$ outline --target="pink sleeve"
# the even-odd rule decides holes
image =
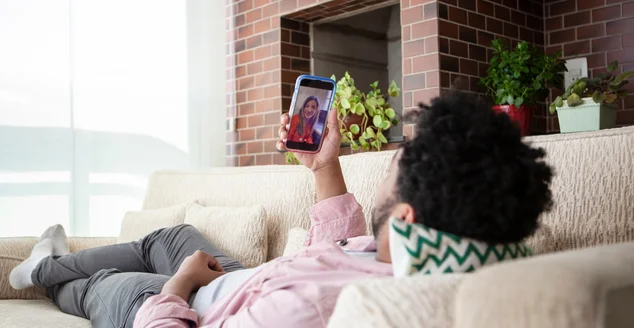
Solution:
[[[179,297],[172,295],[165,295],[161,294],[148,298],[138,311],[135,318],[134,325],[135,328],[153,328],[157,327],[166,328],[189,328],[191,323],[197,324],[198,318],[197,313],[189,307],[187,303]]]
[[[325,241],[330,242],[365,235],[366,233],[366,223],[362,208],[353,195],[349,193],[343,195],[330,198],[317,203],[313,207],[311,213],[311,226],[308,232],[307,238],[304,246],[309,246]]]
[[[326,327],[324,320],[315,305],[305,300],[291,290],[277,290],[261,298],[250,306],[241,310],[235,314],[221,318],[212,318],[202,317],[199,328],[265,328],[269,327],[284,328],[309,327]]]

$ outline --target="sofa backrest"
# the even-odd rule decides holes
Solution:
[[[543,216],[543,220],[552,230],[554,237],[544,250],[553,251],[619,241],[634,240],[634,127],[596,132],[565,135],[552,135],[526,138],[526,142],[545,148],[548,153],[547,162],[555,168],[556,174],[552,187],[556,205],[551,212]],[[309,211],[315,200],[315,188],[311,172],[300,166],[261,166],[234,168],[216,168],[203,171],[156,171],[150,178],[143,209],[154,209],[180,204],[197,199],[204,205],[227,206],[262,205],[266,208],[269,244],[268,259],[276,258],[283,253],[288,231],[294,227],[309,228]],[[347,186],[363,207],[366,215],[368,232],[370,232],[370,213],[374,204],[376,188],[385,175],[395,151],[375,152],[342,157],[341,162]]]

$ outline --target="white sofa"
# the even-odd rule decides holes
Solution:
[[[556,169],[556,175],[552,187],[556,203],[555,209],[541,218],[545,228],[528,242],[538,254],[558,252],[528,259],[492,266],[467,275],[414,276],[403,279],[380,279],[360,282],[344,289],[328,327],[529,327],[533,328],[562,327],[634,327],[634,251],[634,213],[634,127],[588,133],[531,137],[525,141],[547,149],[547,161]],[[315,196],[311,173],[299,166],[263,166],[258,167],[210,169],[206,171],[156,172],[150,179],[143,209],[157,209],[196,200],[205,205],[231,206],[262,205],[267,212],[268,246],[268,260],[283,255],[290,228],[309,228],[309,212]],[[0,327],[91,327],[88,321],[61,313],[46,297],[42,290],[13,291],[8,284],[9,271],[28,255],[37,238],[0,238]],[[364,208],[368,218],[374,202],[375,189],[384,175],[394,152],[379,152],[342,157],[341,162],[348,187]],[[70,238],[71,250],[115,243],[117,238]],[[301,242],[301,236],[294,235],[293,241]]]

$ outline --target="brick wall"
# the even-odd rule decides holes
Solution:
[[[235,117],[235,131],[227,132],[227,165],[236,166],[284,164],[284,156],[275,150],[276,139],[280,114],[288,111],[295,79],[301,74],[310,72],[310,44],[309,23],[325,18],[353,12],[377,5],[399,3],[391,0],[227,0],[226,13],[228,83],[227,110],[228,128]],[[401,11],[403,47],[403,86],[404,108],[411,108],[416,103],[438,93],[439,85],[437,22],[437,0],[401,0]],[[411,133],[411,126],[404,126],[404,134]],[[350,151],[343,149],[342,154]]]
[[[545,28],[547,32],[546,51],[551,52],[559,50],[563,51],[565,58],[587,57],[588,61],[589,75],[593,76],[605,70],[608,63],[617,60],[622,64],[619,70],[634,70],[634,1],[628,0],[546,0],[545,7]],[[634,96],[631,96],[618,102],[617,125],[634,125]],[[552,133],[560,131],[557,120],[554,115],[548,132]],[[634,86],[631,82],[628,86],[630,93],[634,93]]]
[[[480,78],[486,76],[490,52],[487,48],[491,45],[491,41],[496,38],[504,38],[514,47],[520,39],[540,47],[544,47],[543,0],[440,0],[439,8],[440,52],[440,75],[442,88],[455,87],[484,95],[485,91],[478,83]],[[533,133],[545,133],[547,129],[546,105],[541,104],[533,120]]]

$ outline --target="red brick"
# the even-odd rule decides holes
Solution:
[[[450,86],[450,74],[446,72],[440,72],[440,86],[444,88],[449,88]]]
[[[634,48],[626,48],[626,49],[608,52],[607,57],[607,61],[610,62],[617,60],[622,63],[634,61]]]
[[[238,80],[237,87],[238,90],[242,90],[249,89],[253,87],[254,87],[254,77],[252,76],[248,76]]]
[[[254,101],[259,100],[264,98],[264,93],[262,88],[258,88],[254,89],[248,90],[247,95],[247,99],[250,101]]]
[[[575,40],[575,30],[574,28],[572,29],[568,29],[549,33],[549,44],[552,45],[562,43],[570,42]]]
[[[467,59],[460,59],[460,69],[461,73],[462,73],[474,76],[478,76],[478,63],[474,61]]]
[[[606,51],[611,50],[621,49],[621,35],[616,35],[618,36],[614,36],[597,39],[592,40],[592,52],[602,52]]]
[[[591,12],[589,11],[584,11],[566,15],[564,17],[564,27],[567,27],[565,28],[581,25],[587,24],[591,23]]]
[[[240,117],[236,118],[236,129],[243,129],[247,127],[248,117]]]
[[[273,112],[265,114],[265,124],[268,125],[278,125],[280,124],[280,120],[281,112]]]
[[[274,70],[281,68],[281,59],[276,57],[274,58],[267,59],[262,62],[262,65],[263,71],[267,71]]]
[[[406,58],[408,59],[403,59],[402,67],[403,71],[402,74],[411,74],[412,72],[412,59],[410,58]]]
[[[568,57],[573,56],[590,53],[590,41],[580,41],[578,42],[564,44],[564,56]]]
[[[532,43],[536,42],[535,39],[535,32],[529,29],[522,27],[521,27],[519,33],[520,31],[519,37],[520,35],[520,40],[526,41],[530,43]]]
[[[242,103],[247,101],[247,92],[245,91],[239,91],[241,92],[236,92],[236,102],[238,103]]]
[[[492,18],[488,17],[487,20],[487,31],[497,34],[503,34],[504,31],[503,26],[503,22],[499,20]]]
[[[501,20],[506,21],[510,21],[510,11],[508,8],[498,5],[496,5],[495,8],[495,17]],[[523,0],[525,1],[527,0]]]
[[[262,16],[266,18],[267,17],[269,17],[274,16],[278,14],[278,3],[274,2],[276,3],[272,3],[262,8]]]
[[[262,35],[254,35],[254,36],[247,38],[245,43],[246,47],[246,49],[252,49],[260,46],[261,44],[262,46]]]
[[[423,8],[424,17],[422,19],[426,20],[438,17],[438,4],[435,2],[430,2],[432,3],[425,4]]]
[[[273,155],[271,154],[259,154],[261,155],[256,155],[256,159],[255,164],[258,165],[272,165],[273,163]]]
[[[629,3],[624,3],[622,6],[622,16],[625,17],[629,17],[634,16],[634,2],[627,2]]]
[[[474,0],[459,0],[458,3],[458,7],[466,9],[472,11],[476,11],[476,4]]]
[[[413,103],[417,104],[422,102],[423,103],[429,104],[433,98],[435,98],[439,96],[440,92],[439,88],[435,88],[431,89],[428,89],[416,91],[413,94]]]
[[[264,152],[266,153],[270,153],[278,151],[276,146],[278,141],[279,140],[267,140],[263,141],[264,148]],[[276,138],[278,137],[277,133],[277,129],[273,127],[271,127],[271,129],[275,129],[276,132],[275,137]]]
[[[293,11],[294,10],[298,7],[297,0],[280,0],[279,3],[279,11],[281,14]]]
[[[440,84],[440,72],[438,71],[431,71],[426,73],[426,84],[428,88],[434,87],[438,87]]]
[[[237,64],[244,64],[250,62],[254,59],[254,54],[252,50],[247,50],[242,52],[237,55]]]
[[[280,85],[273,85],[262,88],[264,89],[264,94],[265,98],[269,98],[276,97],[280,96],[281,92],[281,88]]]
[[[469,27],[463,26],[459,26],[459,38],[460,40],[472,43],[477,43],[477,30],[474,29]]]
[[[494,16],[494,4],[488,1],[484,0],[477,0],[477,9],[479,13],[484,15],[487,16]]]
[[[273,164],[276,165],[287,165],[285,158],[285,154],[281,153],[277,154],[273,154]]]
[[[623,19],[615,21],[607,22],[606,25],[606,33],[607,35],[627,33],[633,31],[634,31],[634,18],[626,18],[628,19]]]
[[[441,35],[446,37],[458,39],[458,25],[454,24],[454,23],[442,20],[439,20],[438,23],[439,30],[441,31]]]
[[[494,34],[493,36],[492,34],[480,31],[478,31],[478,35],[477,36],[478,40],[478,44],[482,46],[489,47],[490,47],[492,42],[494,38]]]
[[[456,72],[460,72],[459,60],[458,58],[444,55],[440,55],[440,69],[444,71]]]
[[[604,6],[605,4],[605,0],[577,0],[577,10],[585,10]]]
[[[256,21],[262,18],[262,10],[258,8],[259,9],[256,9],[246,13],[246,23],[248,24]]]
[[[555,16],[569,13],[574,12],[576,11],[576,7],[575,0],[567,0],[565,1],[556,3],[549,5],[550,12],[550,16]]]
[[[254,33],[260,33],[265,32],[273,28],[271,19],[264,19],[262,20],[257,22],[253,25],[254,27]]]
[[[606,60],[606,53],[597,53],[599,54],[594,54],[587,57],[588,68],[590,69],[599,67],[603,67],[607,65]]]
[[[563,28],[563,16],[559,16],[559,17],[552,18],[548,18],[546,21],[546,30],[550,32]]]
[[[239,141],[245,141],[254,140],[255,136],[255,129],[251,128],[252,129],[246,129],[240,130],[238,131],[239,137]]]
[[[254,156],[252,155],[248,156],[240,156],[239,159],[239,166],[250,166],[254,165],[255,161]]]
[[[438,52],[438,46],[439,40],[437,36],[433,36],[425,39],[425,53],[429,54]]]
[[[271,56],[273,47],[278,46],[276,45],[266,45],[261,47],[254,49],[254,60],[259,60],[267,58]]]
[[[237,37],[239,39],[244,39],[254,34],[254,25],[250,24],[252,25],[246,25],[238,28],[238,32]]]
[[[448,13],[449,21],[461,24],[467,25],[468,23],[468,16],[466,11],[459,8],[453,7],[449,7],[448,9]]]
[[[522,26],[526,26],[526,15],[520,12],[516,11],[512,10],[514,11],[511,11],[511,18],[510,22],[517,25]],[[533,19],[532,16],[531,19]]]
[[[617,112],[617,124],[620,125],[633,125],[634,123],[634,110],[622,110]]]
[[[248,127],[253,127],[260,126],[264,124],[264,116],[262,115],[253,115],[247,117],[248,121]]]
[[[240,116],[244,115],[253,114],[255,111],[255,107],[254,103],[240,103],[238,106],[238,113]]]
[[[510,38],[517,39],[519,35],[518,26],[508,23],[505,22],[504,25],[504,35]]]
[[[420,55],[425,53],[425,40],[417,40],[415,41],[405,42],[402,44],[403,48],[403,58],[408,58]]]
[[[411,26],[403,26],[402,29],[401,36],[403,41],[407,41],[411,40]]]
[[[634,47],[634,33],[630,33],[628,34],[624,34],[622,35],[622,39],[623,47]]]
[[[418,6],[412,8],[406,9],[401,11],[401,21],[402,25],[407,25],[422,21],[423,19],[423,6]]]
[[[469,12],[468,17],[468,25],[472,27],[484,30],[486,29],[486,17],[477,13]]]
[[[233,154],[238,155],[245,155],[247,154],[247,150],[246,143],[236,143],[238,144],[233,144],[232,151]]]
[[[297,45],[295,45],[288,43],[281,43],[281,54],[285,56],[297,57],[301,57],[301,47]]]
[[[469,44],[465,43],[465,42],[453,40],[449,40],[449,44],[450,52],[448,52],[452,55],[461,57],[466,58],[468,58],[469,52],[468,48]]]
[[[285,70],[282,70],[282,82],[285,83],[295,83],[298,77],[302,74],[301,72]]]
[[[416,73],[434,70],[439,68],[438,58],[438,54],[432,54],[430,55],[419,56],[412,59],[412,72]]]
[[[412,39],[419,39],[427,37],[433,35],[438,34],[439,25],[436,20],[427,21],[411,25],[412,33]]]
[[[238,78],[243,77],[247,75],[247,69],[248,65],[242,65],[240,66],[236,66],[235,71],[235,77]],[[228,76],[230,76],[229,74]]]
[[[487,62],[487,49],[483,47],[476,45],[469,45],[469,58],[475,60],[483,62]]]
[[[605,35],[605,24],[603,23],[597,23],[599,24],[595,24],[586,26],[578,27],[577,30],[577,39],[580,40],[592,38],[600,37]]]
[[[554,54],[558,52],[564,53],[563,52],[563,45],[558,45],[554,46],[550,46],[545,48],[545,53],[550,54]]]
[[[439,41],[439,48],[441,53],[443,53],[448,54],[450,51],[449,43],[449,39],[444,38],[440,38]]]
[[[613,6],[596,9],[592,11],[592,21],[595,22],[611,20],[619,18],[621,13],[621,6],[619,5],[615,5]]]
[[[247,143],[247,152],[248,154],[261,153],[263,150],[263,145],[262,141],[253,141],[255,142],[251,142]]]

